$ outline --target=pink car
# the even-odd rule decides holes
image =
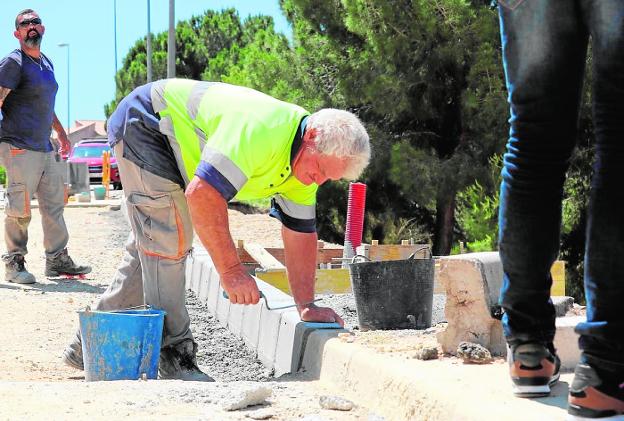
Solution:
[[[121,182],[115,156],[112,151],[106,140],[101,139],[83,140],[74,145],[70,154],[68,162],[73,163],[87,163],[89,174],[90,184],[100,184],[102,180],[102,154],[105,150],[111,152],[111,160],[110,182],[116,190],[121,189]]]

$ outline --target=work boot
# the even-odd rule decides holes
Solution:
[[[195,381],[214,382],[212,378],[200,370],[197,364],[196,359],[197,344],[189,338],[179,343],[161,349],[159,365],[159,379],[175,379],[187,381]]]
[[[32,284],[36,282],[34,275],[27,271],[25,267],[25,259],[23,255],[19,254],[10,255],[8,254],[4,254],[1,259],[5,262],[5,281],[20,284]]]
[[[65,249],[53,258],[47,257],[46,260],[46,264],[45,275],[48,277],[56,277],[66,275],[83,275],[91,272],[91,266],[76,265],[72,259],[68,254],[67,249]]]
[[[65,350],[63,351],[62,360],[65,364],[73,368],[80,370],[84,370],[84,365],[83,358],[81,341],[79,336],[76,336],[73,342],[67,346]]]

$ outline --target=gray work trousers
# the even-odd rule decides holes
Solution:
[[[184,192],[178,184],[144,170],[132,162],[123,158],[123,140],[115,146],[115,153],[126,200],[126,204],[132,230],[126,243],[124,255],[111,284],[101,297],[96,309],[101,310],[116,310],[146,304],[166,312],[162,346],[174,345],[186,339],[194,339],[190,330],[190,320],[185,304],[185,270],[186,258],[192,246],[193,232],[192,225]]]
[[[16,148],[5,142],[0,142],[0,158],[5,168],[8,182],[5,203],[5,239],[8,255],[27,255],[28,229],[31,218],[30,200],[36,192],[39,208],[42,219],[43,241],[46,257],[54,257],[66,248],[69,237],[63,215],[65,203],[65,178],[66,166],[65,162],[57,162],[54,152],[40,152]]]

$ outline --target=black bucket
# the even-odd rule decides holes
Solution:
[[[434,259],[413,259],[389,261],[352,263],[349,266],[350,276],[356,304],[360,330],[425,329],[431,327],[433,297],[434,275]]]

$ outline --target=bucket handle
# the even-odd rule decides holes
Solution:
[[[356,259],[360,258],[364,260],[365,261],[369,262],[372,260],[366,256],[358,254],[356,254],[351,260],[351,264],[352,264],[356,263]]]
[[[424,245],[426,246],[423,246],[414,251],[407,259],[407,260],[411,260],[415,259],[417,253],[422,250],[427,250],[429,255],[429,259],[433,258],[432,252],[430,246],[428,245]]]
[[[152,307],[150,305],[144,304],[143,304],[135,306],[129,307],[122,309],[110,310],[113,311],[121,311],[132,310],[141,309],[150,310]],[[90,312],[92,311],[90,306],[88,305],[84,308],[84,312]]]

